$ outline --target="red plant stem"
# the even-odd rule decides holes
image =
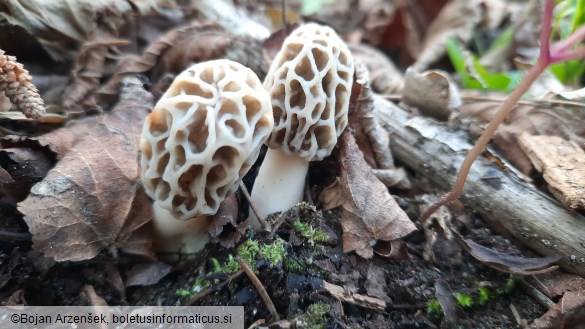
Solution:
[[[421,216],[419,220],[423,222],[440,207],[455,200],[462,194],[464,185],[472,165],[479,155],[482,153],[498,127],[505,119],[515,106],[520,99],[533,83],[546,69],[550,63],[545,57],[544,58],[542,53],[536,63],[524,77],[518,85],[504,102],[473,147],[468,153],[461,166],[452,190],[438,201],[431,205]]]

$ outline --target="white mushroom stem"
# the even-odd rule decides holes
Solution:
[[[275,212],[288,210],[303,200],[304,187],[309,163],[306,159],[293,155],[287,155],[279,149],[269,149],[260,168],[251,193],[251,201],[258,209],[261,216],[265,217],[270,214]],[[260,224],[252,213],[253,220],[252,224],[254,228],[260,228]]]
[[[153,202],[153,209],[154,241],[154,249],[158,252],[167,253],[193,254],[202,250],[210,239],[207,233],[208,220],[208,216],[202,216],[186,220],[178,220],[167,210],[162,207],[156,202]]]

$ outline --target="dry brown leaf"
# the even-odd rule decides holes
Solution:
[[[153,285],[157,283],[168,274],[171,272],[172,267],[166,263],[160,262],[153,262],[151,263],[139,264],[132,267],[132,268],[127,274],[128,278],[127,278],[125,286],[127,287],[134,286],[144,286]]]
[[[375,48],[365,44],[360,44],[356,45],[349,45],[352,55],[366,66],[369,73],[371,86],[373,91],[379,94],[392,94],[401,92],[404,84],[404,79],[403,75],[387,55]]]
[[[111,112],[102,116],[94,127],[87,133],[87,137],[73,146],[49,173],[45,179],[33,187],[28,198],[18,205],[33,236],[33,247],[58,261],[72,260],[77,261],[92,258],[105,248],[115,246],[128,251],[151,256],[148,240],[144,235],[144,225],[151,217],[150,201],[142,189],[138,161],[139,150],[138,145],[144,119],[153,104],[152,96],[144,90],[140,81],[135,78],[128,78],[119,103]],[[136,232],[137,238],[132,236]]]
[[[535,329],[578,329],[582,328],[585,321],[585,294],[585,288],[584,290],[573,292],[567,292],[557,304],[542,316],[534,321],[528,328]]]
[[[161,36],[147,47],[141,56],[134,55],[123,57],[118,63],[118,67],[115,74],[96,92],[96,104],[108,103],[117,96],[121,79],[125,76],[140,73],[149,76],[153,86],[151,90],[156,99],[165,91],[174,77],[192,64],[212,59],[225,58],[238,62],[252,69],[261,79],[265,76],[267,69],[262,57],[259,41],[247,37],[234,35],[215,23],[196,23],[174,29]]]
[[[576,143],[554,136],[534,136],[527,133],[522,133],[518,140],[520,145],[532,162],[538,172],[542,173],[545,181],[547,182],[549,191],[570,210],[585,209],[585,153]]]
[[[40,43],[55,60],[62,61],[73,58],[76,52],[76,43],[83,42],[89,39],[91,35],[97,31],[107,32],[113,36],[117,33],[117,29],[126,24],[135,14],[144,15],[157,11],[159,7],[156,0],[129,1],[111,0],[63,0],[59,1],[49,0],[6,0],[3,4],[3,10],[0,14],[0,21],[4,20],[11,25],[19,26],[38,39]],[[100,20],[102,16],[107,16],[108,20]]]
[[[456,328],[461,325],[461,321],[465,318],[465,315],[448,283],[443,280],[437,280],[435,283],[435,296],[441,307],[445,316],[445,328]]]
[[[324,211],[330,210],[338,207],[342,205],[342,191],[340,187],[340,180],[338,176],[334,181],[323,189],[319,196],[320,201],[322,205],[321,209]]]
[[[421,224],[426,240],[423,251],[423,257],[426,261],[430,261],[438,265],[442,265],[454,267],[460,265],[463,260],[462,251],[456,238],[451,229],[453,221],[453,217],[451,213],[445,206],[438,208],[435,213]],[[419,211],[423,214],[431,205],[439,199],[436,195],[424,194],[416,200],[420,202]]]
[[[553,299],[561,296],[568,291],[577,292],[585,289],[585,278],[574,274],[565,273],[558,271],[539,275],[533,277],[542,292],[546,294],[549,298]]]
[[[490,267],[503,272],[522,275],[531,275],[551,272],[559,267],[553,264],[561,260],[561,256],[557,255],[535,258],[529,258],[518,256],[514,256],[501,252],[492,249],[478,244],[470,239],[465,239],[457,233],[454,233],[463,248],[477,260]]]
[[[456,108],[461,105],[461,100],[459,90],[457,86],[448,75],[447,73],[439,71],[427,71],[421,74],[410,68],[405,72],[405,82],[404,89],[402,93],[402,101],[406,104],[417,108],[424,114],[443,121],[447,121],[452,111]]]
[[[102,78],[105,72],[106,60],[109,54],[111,48],[126,45],[128,42],[124,40],[114,39],[108,39],[106,40],[98,40],[85,43],[77,56],[73,70],[73,78],[71,83],[65,91],[63,99],[63,106],[76,109],[83,105],[95,107],[95,102],[90,97],[99,86]]]
[[[245,233],[251,221],[251,217],[249,215],[244,221],[238,222],[238,217],[240,210],[240,201],[237,194],[234,193],[229,195],[220,205],[217,213],[211,217],[207,231],[213,242],[219,242],[224,247],[232,249]]]
[[[409,256],[406,243],[402,240],[394,240],[390,241],[379,241],[374,248],[374,252],[378,255],[382,257],[394,260],[405,260],[409,259]]]
[[[510,114],[505,122],[500,125],[492,141],[502,152],[507,159],[523,173],[528,175],[532,168],[532,164],[519,145],[518,138],[524,132],[534,135],[540,135],[557,136],[574,142],[581,147],[585,147],[585,122],[561,107],[546,108],[547,103],[542,101],[542,106],[528,105],[519,105]],[[465,101],[460,108],[461,113],[472,116],[481,126],[486,125],[492,118],[506,96],[500,96],[482,95],[475,101]],[[484,130],[480,127],[472,125],[470,129],[471,136],[478,137]],[[462,92],[462,99],[475,98],[478,93]]]
[[[338,285],[332,284],[326,281],[323,281],[322,291],[325,291],[332,295],[335,298],[343,302],[348,303],[354,304],[367,309],[382,310],[386,309],[386,302],[380,299],[365,295],[352,292],[348,292],[344,287]]]
[[[388,289],[385,277],[386,277],[386,271],[381,267],[370,263],[368,265],[366,278],[364,286],[368,295],[381,299],[388,303],[392,303],[392,301],[387,294]]]
[[[338,142],[340,150],[341,167],[342,209],[341,221],[343,230],[343,252],[349,252],[354,251],[363,258],[373,258],[373,246],[377,240],[389,241],[401,238],[416,230],[415,226],[389,193],[385,186],[376,178],[365,161],[351,133],[346,130],[341,136]]]
[[[281,49],[285,39],[289,36],[292,31],[299,27],[299,23],[289,23],[271,34],[267,39],[263,41],[262,46],[264,58],[266,62],[270,65],[274,59]]]
[[[439,14],[428,28],[420,49],[412,55],[416,56],[416,61],[413,65],[414,69],[420,72],[426,69],[446,53],[446,42],[448,38],[453,38],[465,44],[471,39],[474,28],[482,21],[481,0],[474,0],[470,1],[464,0],[452,0],[444,6]]]

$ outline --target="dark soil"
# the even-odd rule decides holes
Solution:
[[[329,242],[312,245],[292,232],[288,219],[280,228],[277,235],[284,240],[288,258],[304,264],[301,268],[289,268],[281,263],[271,267],[265,260],[257,263],[258,276],[274,302],[281,318],[299,319],[311,304],[324,303],[329,305],[326,328],[441,328],[442,317],[427,313],[427,303],[435,298],[435,283],[439,280],[445,281],[452,291],[476,296],[478,286],[487,286],[494,291],[505,286],[511,275],[490,269],[452,245],[438,244],[431,260],[425,260],[423,256],[427,242],[422,229],[405,239],[410,259],[398,261],[375,256],[372,260],[365,260],[353,254],[343,254],[341,247],[341,230],[338,211],[326,211],[320,224],[315,217],[320,217],[319,212],[305,211],[297,218],[314,224],[330,234]],[[246,275],[239,275],[226,285],[227,274],[215,274],[207,277],[211,281],[210,293],[202,298],[182,298],[177,296],[177,289],[192,287],[197,277],[203,277],[212,269],[209,260],[212,256],[223,263],[233,251],[212,244],[196,259],[173,264],[173,270],[155,285],[124,288],[114,282],[123,282],[132,266],[146,260],[118,254],[111,250],[90,261],[56,263],[33,251],[26,228],[13,202],[3,197],[0,207],[0,230],[22,233],[3,237],[0,247],[0,299],[3,304],[22,303],[29,305],[89,305],[89,301],[81,291],[89,284],[110,305],[245,305],[246,327],[259,319],[271,319],[264,303]],[[547,311],[521,288],[521,277],[515,277],[515,287],[510,291],[493,297],[484,305],[476,305],[464,309],[464,316],[458,325],[463,328],[521,328],[512,313],[511,306],[515,307],[521,318],[530,322]],[[481,219],[468,214],[463,214],[453,223],[466,237],[488,247],[518,255],[518,249],[507,240],[491,231]],[[338,301],[326,292],[319,290],[322,280],[345,287],[349,291],[382,299],[388,304],[385,310],[378,311]],[[415,221],[417,216],[411,199],[401,198],[399,203]],[[265,236],[254,236],[259,242],[268,243]]]

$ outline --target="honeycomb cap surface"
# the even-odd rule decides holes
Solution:
[[[331,28],[312,23],[301,26],[292,32],[285,40],[281,49],[272,63],[264,83],[271,97],[274,117],[274,130],[267,143],[270,148],[279,148],[286,154],[295,154],[310,161],[319,160],[329,156],[339,137],[348,124],[348,110],[354,71],[354,65],[351,53],[344,41]]]
[[[147,194],[162,207],[170,211],[176,219],[185,220],[195,217],[215,214],[227,194],[236,190],[239,182],[257,158],[261,146],[267,139],[273,128],[273,121],[270,98],[257,76],[249,69],[236,62],[225,60],[215,60],[194,65],[177,76],[145,121],[140,143],[141,151],[142,180]]]

